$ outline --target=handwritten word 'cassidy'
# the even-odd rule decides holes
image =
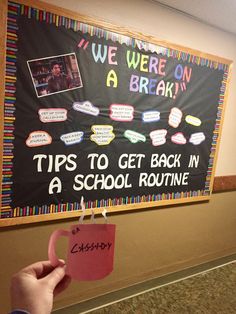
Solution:
[[[100,242],[96,242],[98,243],[91,242],[93,243],[78,243],[74,244],[71,250],[72,255],[73,254],[78,253],[91,252],[95,250],[97,251],[99,250],[103,251],[104,250],[109,250],[111,248],[112,244],[113,243],[107,242],[108,243]]]

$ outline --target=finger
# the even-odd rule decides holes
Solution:
[[[49,261],[39,261],[41,262],[37,262],[28,266],[23,269],[22,268],[22,272],[29,274],[37,278],[40,278],[46,274],[47,274],[53,270],[54,268]]]
[[[43,266],[43,270],[40,276],[38,276],[38,279],[40,279],[46,276],[50,273],[51,273],[54,268],[55,270],[55,266],[52,266],[50,262],[50,265],[46,264],[46,265],[44,264]],[[65,261],[61,259],[60,261],[59,259],[59,263],[58,266],[64,267],[63,266],[65,265]]]
[[[50,262],[51,261],[41,261],[30,265],[24,268],[22,271],[35,277],[38,279],[42,278],[48,275],[55,267],[52,266]],[[65,265],[65,261],[63,260],[59,260],[61,266]]]
[[[59,282],[54,290],[54,296],[56,296],[67,288],[71,282],[71,277],[70,277],[67,275],[65,275],[63,279]]]
[[[58,283],[64,278],[65,274],[65,266],[59,266],[54,269],[48,275],[42,279],[42,281],[46,281],[48,285],[49,285],[52,290],[54,290]]]

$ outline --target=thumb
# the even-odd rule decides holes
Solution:
[[[48,285],[54,290],[54,289],[58,284],[64,277],[66,273],[65,274],[65,270],[66,266],[65,265],[63,266],[59,266],[57,267],[50,273],[45,277],[44,276],[43,280],[47,281]]]

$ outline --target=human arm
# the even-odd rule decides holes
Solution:
[[[65,266],[63,262],[59,266],[55,268],[51,265],[49,261],[41,261],[28,266],[20,271],[12,277],[10,295],[11,293],[11,302],[12,310],[20,309],[27,311],[31,314],[47,314],[51,313],[53,305],[53,298],[59,293],[66,289],[69,284],[71,280],[65,273]]]

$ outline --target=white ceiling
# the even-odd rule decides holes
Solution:
[[[169,8],[174,9],[178,11],[183,14],[187,15],[209,25],[213,26],[225,31],[232,33],[236,36],[236,0],[151,0],[162,5]]]

